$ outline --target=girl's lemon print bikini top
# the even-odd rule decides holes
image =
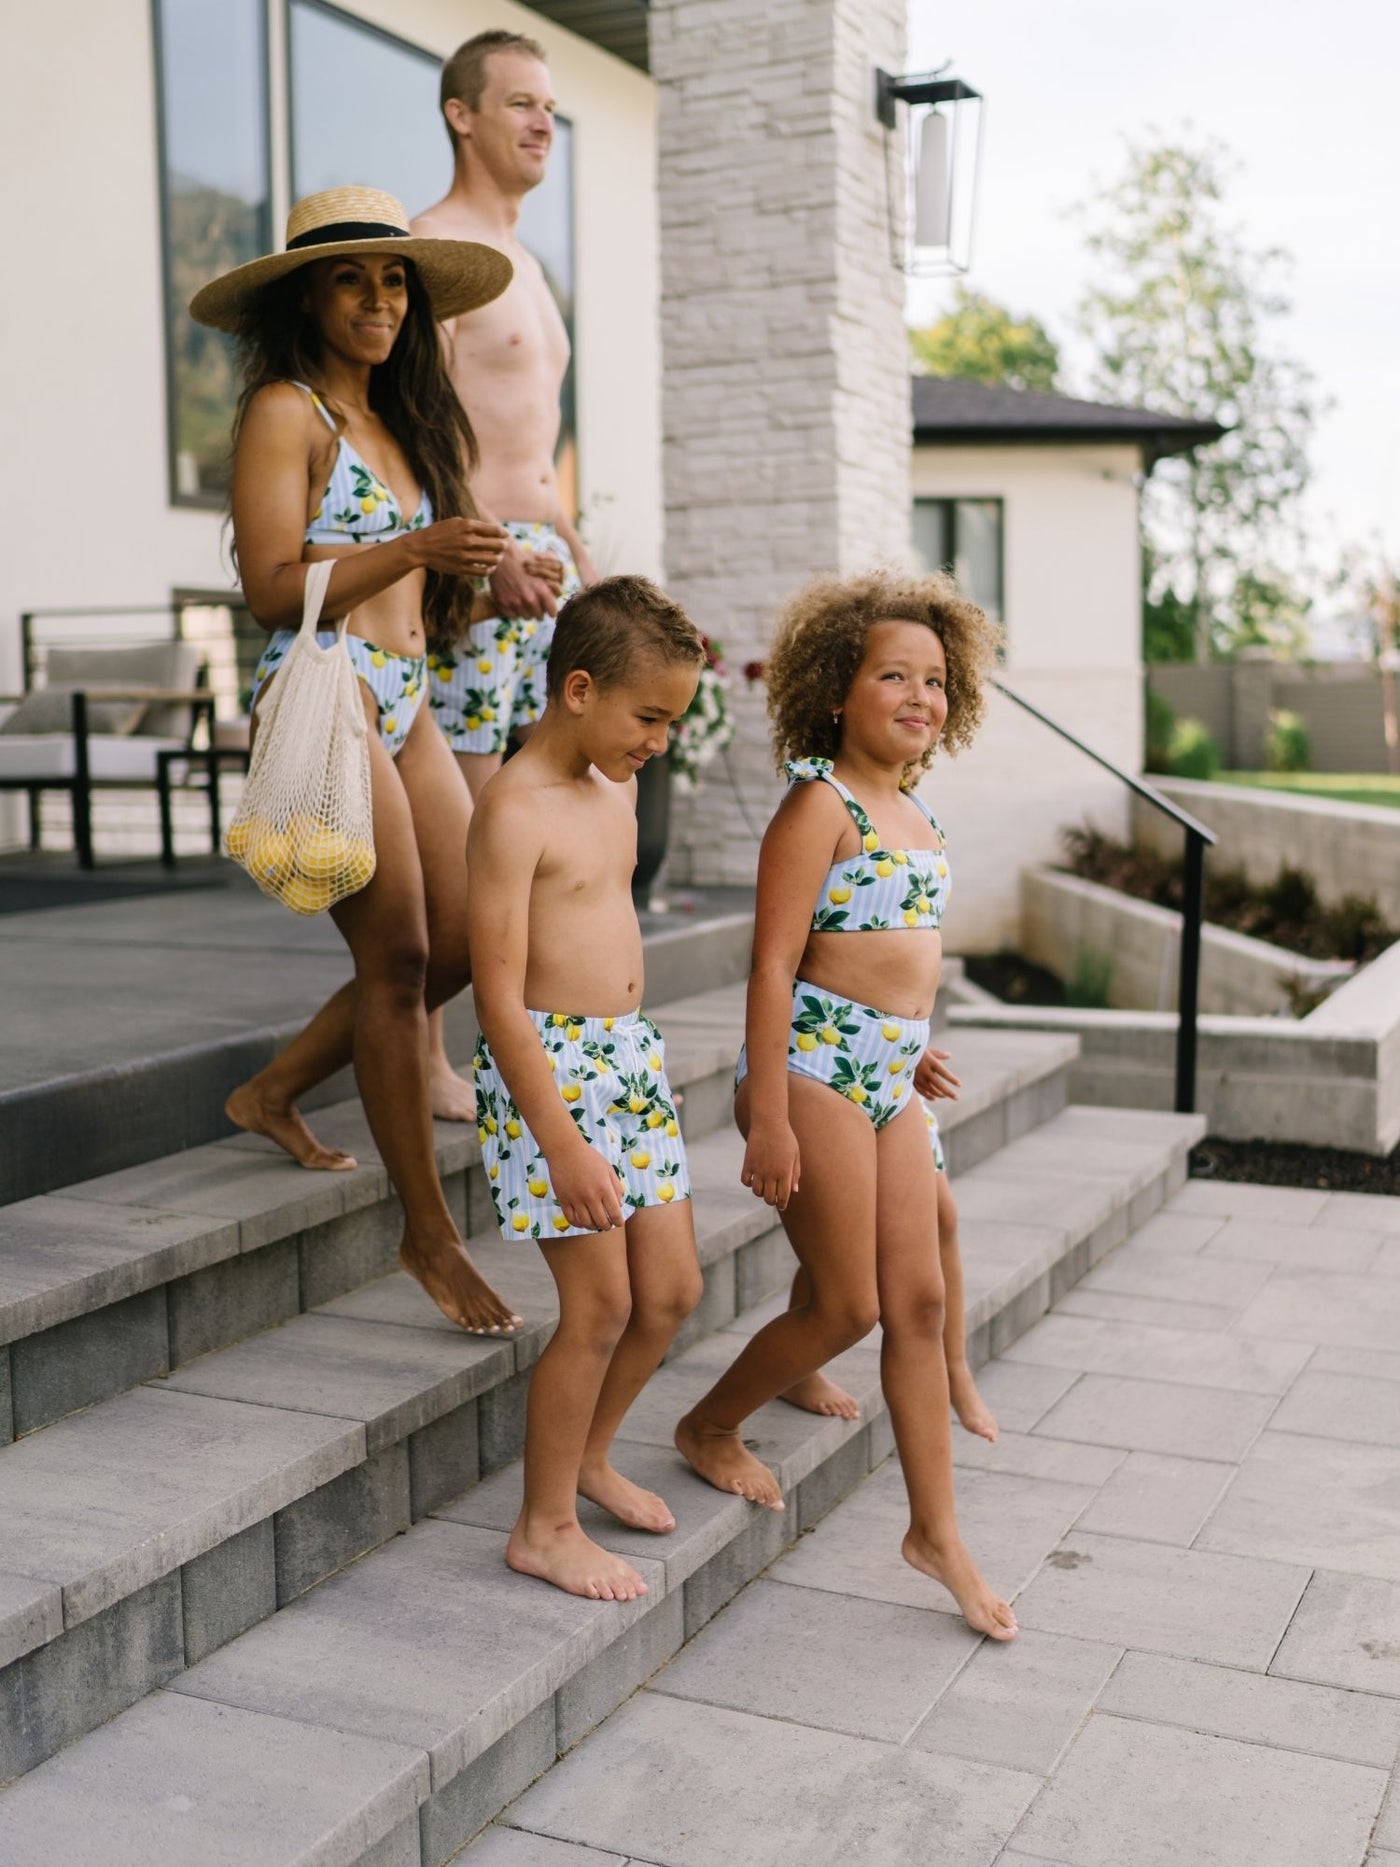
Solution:
[[[939,825],[917,794],[909,793],[932,827],[937,846],[926,849],[885,849],[864,809],[845,786],[834,777],[832,761],[819,757],[787,762],[785,768],[792,782],[821,779],[837,790],[861,835],[861,852],[832,866],[822,885],[811,921],[811,931],[936,930],[940,925],[951,887],[944,837]]]
[[[322,545],[341,545],[352,542],[381,543],[409,531],[421,530],[433,521],[433,509],[426,491],[422,492],[417,512],[405,523],[398,501],[338,429],[333,418],[313,389],[298,381],[295,386],[305,391],[338,440],[338,451],[326,489],[306,528],[304,543]]]

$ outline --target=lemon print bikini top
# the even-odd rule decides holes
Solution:
[[[340,545],[350,542],[381,543],[409,531],[421,530],[433,521],[433,508],[425,490],[413,518],[405,524],[396,496],[388,489],[339,430],[333,418],[314,390],[298,380],[294,385],[305,392],[338,440],[338,451],[329,482],[303,536],[305,544]]]
[[[861,852],[833,865],[822,884],[811,922],[811,931],[926,930],[940,927],[951,885],[943,833],[929,809],[915,793],[910,794],[931,825],[937,842],[935,848],[885,849],[868,816],[849,790],[834,777],[832,761],[820,757],[787,762],[785,768],[792,783],[819,779],[831,785],[841,797],[860,834]]]

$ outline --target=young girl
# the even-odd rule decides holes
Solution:
[[[677,1447],[707,1481],[777,1510],[784,1506],[776,1477],[744,1448],[741,1425],[757,1407],[792,1388],[882,1323],[881,1376],[911,1505],[904,1559],[949,1589],[972,1628],[1002,1641],[1016,1634],[1014,1612],[981,1577],[957,1530],[953,1501],[948,1373],[943,1344],[945,1288],[934,1236],[937,1190],[928,1126],[913,1078],[930,1083],[929,1026],[941,961],[940,922],[950,883],[943,834],[911,788],[941,742],[951,753],[968,743],[983,714],[982,678],[995,650],[995,631],[948,579],[871,574],[855,580],[823,580],[796,597],[781,621],[767,676],[776,750],[794,783],[763,839],[745,1045],[737,1071],[736,1120],[747,1141],[741,1180],[778,1211],[807,1279],[795,1305],[763,1328],[676,1430]]]

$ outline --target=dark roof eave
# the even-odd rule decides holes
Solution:
[[[1101,427],[1082,423],[1060,426],[1045,424],[1023,427],[985,425],[973,426],[914,426],[913,435],[914,445],[970,446],[975,445],[1099,445],[1113,442],[1140,446],[1151,462],[1220,440],[1230,429],[1214,421],[1182,426],[1175,422],[1158,428],[1147,423],[1137,427],[1105,424]]]

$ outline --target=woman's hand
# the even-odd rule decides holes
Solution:
[[[557,597],[561,595],[566,573],[565,565],[559,557],[549,552],[522,551],[525,573],[546,583]]]
[[[446,518],[406,536],[417,564],[444,574],[468,577],[488,576],[497,569],[509,539],[503,528],[493,522],[475,518]]]
[[[800,1160],[797,1139],[790,1125],[784,1121],[767,1125],[754,1124],[750,1130],[741,1175],[741,1182],[766,1203],[781,1211],[785,1210],[791,1196],[799,1190]]]
[[[559,1160],[547,1159],[549,1178],[555,1199],[571,1226],[603,1231],[622,1225],[624,1221],[622,1200],[626,1189],[619,1175],[601,1153],[577,1136],[577,1142]]]
[[[960,1080],[946,1067],[950,1054],[929,1047],[921,1056],[915,1068],[914,1081],[916,1091],[924,1098],[930,1100],[942,1099],[959,1100]]]

